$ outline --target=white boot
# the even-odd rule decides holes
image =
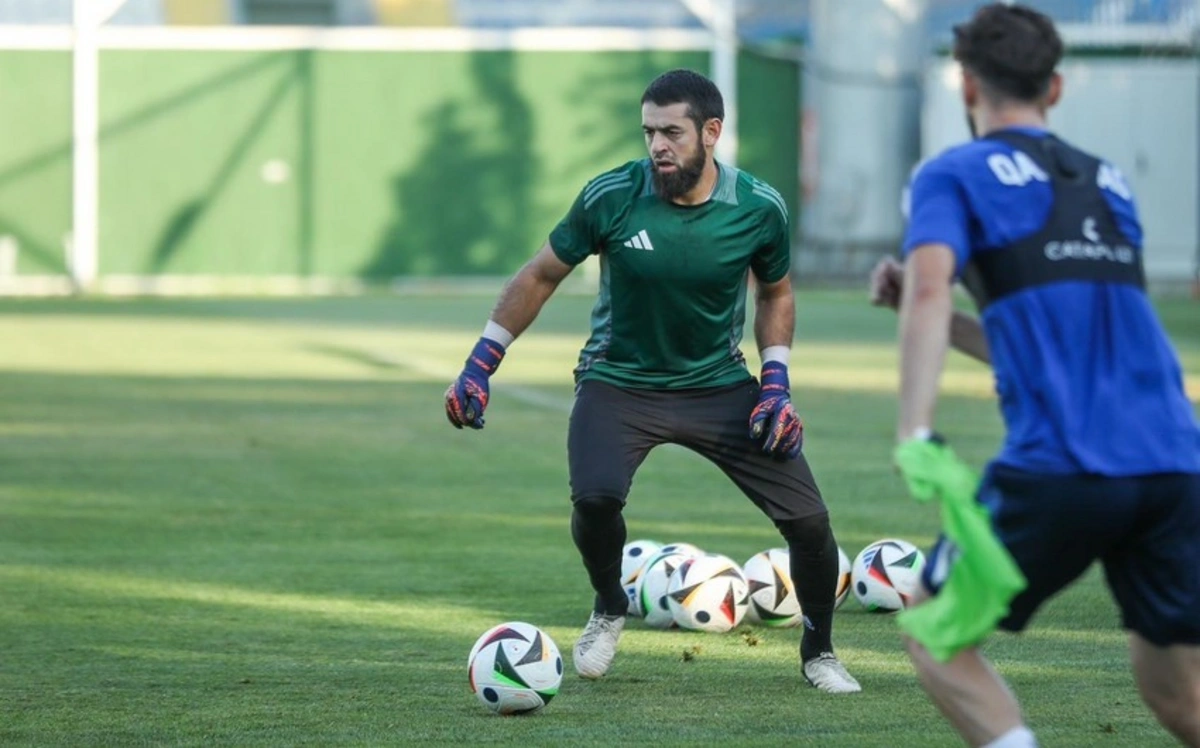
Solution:
[[[593,612],[583,632],[573,648],[573,661],[577,673],[584,678],[596,679],[605,675],[615,657],[618,641],[626,620],[626,616],[614,616],[599,614]]]

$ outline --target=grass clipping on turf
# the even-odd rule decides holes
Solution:
[[[897,623],[903,631],[924,646],[933,658],[943,663],[987,637],[1008,612],[1011,600],[1026,587],[1026,580],[1009,553],[993,532],[987,510],[975,500],[980,477],[945,444],[922,439],[911,439],[897,446],[893,457],[912,496],[923,503],[935,498],[940,504],[942,524],[950,566],[949,574],[939,593],[928,601],[897,616]]]

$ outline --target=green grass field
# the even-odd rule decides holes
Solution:
[[[446,424],[440,398],[486,319],[492,297],[367,297],[351,299],[269,300],[4,300],[0,310],[0,745],[281,745],[380,744],[949,746],[958,743],[919,689],[901,650],[893,618],[863,611],[852,599],[837,613],[835,643],[866,691],[855,697],[830,697],[802,685],[796,658],[797,632],[753,629],[754,637],[653,631],[631,622],[610,677],[593,684],[568,673],[556,701],[531,718],[496,718],[485,712],[467,688],[465,655],[480,632],[509,619],[542,625],[567,655],[588,613],[591,592],[570,538],[565,446],[571,367],[586,330],[590,298],[556,297],[496,376],[486,430],[457,432]],[[840,543],[851,556],[872,539],[894,535],[925,545],[935,535],[936,516],[906,498],[889,462],[895,403],[894,316],[865,305],[863,292],[801,294],[792,393],[806,421],[806,451],[827,498]],[[1029,721],[1047,746],[1171,746],[1136,696],[1114,608],[1096,572],[1047,606],[1029,634],[996,638],[987,649],[1022,697]],[[627,513],[631,537],[689,541],[740,560],[780,542],[772,527],[713,467],[684,450],[655,451],[636,478]],[[956,355],[946,378],[940,424],[962,454],[980,466],[997,446],[1000,430],[987,370]],[[1182,356],[1192,397],[1200,397],[1200,305],[1180,298],[1158,304]]]

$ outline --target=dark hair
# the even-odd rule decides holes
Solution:
[[[686,69],[676,69],[661,74],[651,82],[644,92],[641,103],[650,102],[658,106],[667,106],[678,103],[686,103],[688,107],[688,115],[699,131],[709,119],[724,120],[724,109],[723,98],[717,86],[708,78],[694,71]]]
[[[1052,22],[1047,16],[1027,6],[993,3],[979,8],[969,21],[954,27],[954,56],[967,70],[980,78],[994,93],[1026,102],[1033,101],[1045,94],[1055,70],[1063,54],[1063,43]]]

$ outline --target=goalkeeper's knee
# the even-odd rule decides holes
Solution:
[[[589,520],[606,520],[620,513],[623,508],[623,502],[619,497],[609,494],[590,494],[573,498],[574,510],[576,514]]]
[[[833,539],[828,512],[823,512],[818,514],[798,519],[779,521],[775,523],[781,534],[790,547],[805,549],[808,553],[815,554],[825,550],[832,546],[836,550],[836,544]]]

